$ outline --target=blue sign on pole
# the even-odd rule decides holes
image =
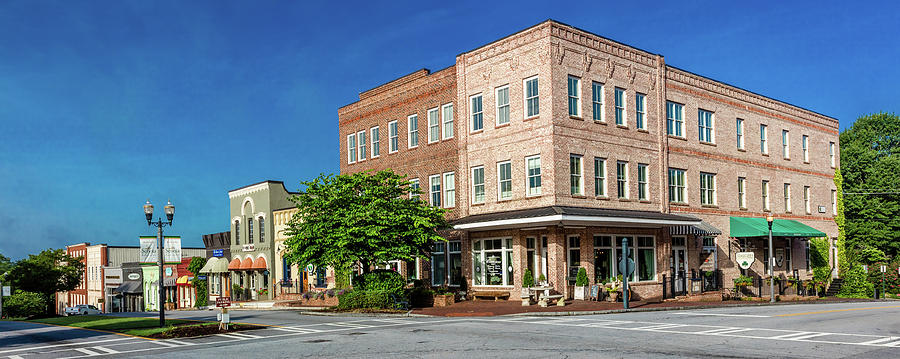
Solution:
[[[197,277],[200,280],[206,280],[207,278],[207,276],[203,275],[201,275]]]
[[[223,257],[224,255],[224,249],[214,249],[213,252],[213,257]]]

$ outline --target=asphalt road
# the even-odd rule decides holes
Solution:
[[[881,302],[782,305],[757,307],[736,307],[685,311],[641,312],[601,315],[558,317],[515,316],[472,318],[385,318],[304,316],[292,311],[232,311],[233,321],[270,325],[264,329],[214,336],[173,340],[150,340],[90,331],[25,323],[0,322],[0,358],[68,358],[94,356],[159,358],[254,358],[343,357],[356,358],[387,357],[472,357],[476,358],[569,357],[648,357],[673,358],[677,357],[830,358],[852,357],[867,358],[900,358],[900,302]],[[215,319],[215,311],[170,312],[172,318]]]

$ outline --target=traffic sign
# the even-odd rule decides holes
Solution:
[[[231,298],[229,297],[218,297],[216,300],[216,307],[230,307],[231,305]]]
[[[880,267],[882,273],[885,273],[886,271],[886,267],[885,265],[881,265],[881,269]]]
[[[618,266],[619,273],[627,277],[631,277],[635,269],[635,265],[634,261],[630,258],[623,258],[619,261]]]
[[[737,252],[735,258],[741,269],[747,269],[751,266],[755,259],[754,252]]]
[[[3,286],[2,289],[2,294],[0,294],[0,295],[5,296],[11,296],[11,287],[9,286]]]

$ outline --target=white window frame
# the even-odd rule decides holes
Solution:
[[[687,190],[687,171],[683,169],[673,168],[669,168],[667,172],[667,184],[669,196],[668,203],[686,204],[688,203]],[[676,184],[672,182],[673,176],[676,180]],[[681,184],[677,184],[678,180],[680,180]]]
[[[717,204],[716,187],[716,174],[704,172],[700,172],[700,205],[706,205],[713,206]]]
[[[673,136],[681,138],[685,138],[684,117],[684,105],[673,101],[666,101],[666,116],[667,120],[666,125],[666,131],[667,135]]]
[[[526,197],[536,196],[540,196],[542,193],[542,180],[541,155],[534,155],[534,156],[525,157],[526,190]],[[537,170],[536,174],[531,174],[531,169],[529,166],[529,162],[532,160],[537,160]],[[531,182],[531,178],[537,178],[537,186],[532,187]]]
[[[811,214],[811,207],[810,190],[810,186],[804,186],[803,189],[803,196],[805,211],[806,214]]]
[[[619,244],[618,237],[626,237],[630,238],[629,245],[629,249],[634,252],[635,270],[632,278],[629,278],[629,282],[642,283],[656,282],[660,270],[658,263],[659,249],[656,244],[656,236],[650,235],[625,234],[621,233],[609,234],[604,233],[602,234],[593,234],[593,249],[605,249],[609,251],[611,259],[611,276],[616,277],[620,275],[617,264],[620,259],[618,251],[623,248]],[[639,266],[640,258],[639,249],[652,249],[653,253],[653,261],[654,273],[652,279],[640,280]],[[639,237],[644,238],[652,238],[652,246],[644,246],[640,245]],[[609,245],[603,245],[601,240],[600,245],[596,245],[598,242],[597,238],[602,238],[606,236],[609,240]]]
[[[442,204],[444,208],[451,208],[455,207],[455,193],[456,195],[455,186],[455,172],[447,172],[442,175],[443,181],[443,186],[442,190],[443,194],[443,202]]]
[[[616,161],[617,175],[617,194],[618,198],[627,199],[630,197],[629,184],[629,166],[627,161]],[[622,173],[622,169],[624,169],[624,173]]]
[[[540,114],[539,95],[540,97],[539,84],[539,76],[533,76],[523,80],[523,108],[524,118],[528,119],[539,116]],[[536,81],[537,85],[536,90],[537,94],[533,96],[529,97],[528,94],[528,81]],[[533,99],[536,101],[535,112],[531,114],[528,107],[528,102]]]
[[[699,141],[702,142],[715,144],[715,117],[714,112],[702,109],[698,109],[698,123]],[[704,123],[705,116],[708,116],[708,124]]]
[[[603,98],[604,94],[604,84],[596,81],[592,81],[592,116],[594,121],[601,122],[605,122],[605,118],[604,114],[605,110]],[[599,94],[595,90],[599,87]]]
[[[835,153],[836,147],[834,142],[829,142],[829,150],[830,162],[831,168],[835,168],[836,166],[836,155]]]
[[[834,215],[838,214],[837,213],[837,211],[836,190],[832,189],[831,192],[832,213]]]
[[[356,133],[351,134],[347,136],[348,164],[352,164],[357,162],[357,150],[356,137]]]
[[[428,127],[427,132],[428,136],[427,141],[428,144],[439,142],[441,137],[440,131],[441,129],[440,112],[440,107],[434,107],[434,108],[427,110],[427,121]]]
[[[584,195],[583,184],[584,186],[583,175],[583,157],[580,155],[570,154],[569,168],[570,178],[570,195],[575,196],[580,196]],[[576,163],[577,161],[578,169],[577,173],[573,173],[573,159]],[[574,182],[577,180],[578,184],[576,187]]]
[[[769,154],[768,147],[767,125],[765,124],[760,124],[760,149],[761,153],[765,155]]]
[[[379,126],[375,126],[370,129],[371,147],[371,151],[372,155],[371,158],[378,158],[380,155],[380,130]]]
[[[594,193],[595,197],[608,198],[607,183],[606,158],[598,157],[594,157],[594,179],[595,183],[594,188],[595,189]]]
[[[809,144],[809,136],[807,135],[802,135],[801,139],[802,155],[804,164],[805,163],[809,163],[809,150],[808,152]]]
[[[485,203],[486,199],[486,194],[485,175],[484,166],[476,166],[471,169],[472,183],[472,204],[478,204]],[[481,180],[480,185],[476,180],[475,174],[479,169],[481,173]],[[478,190],[479,186],[481,189],[481,196],[480,201],[478,195]]]
[[[626,127],[628,126],[627,121],[626,105],[627,101],[626,91],[624,88],[614,87],[614,104],[615,108],[614,115],[616,125]]]
[[[418,147],[418,118],[417,114],[412,114],[407,117],[408,131],[408,149],[414,148]],[[415,126],[411,125],[415,123]]]
[[[569,75],[567,79],[568,111],[569,116],[581,118],[581,113],[580,109],[581,107],[581,79],[573,75]]]
[[[482,287],[510,287],[514,285],[514,278],[509,278],[508,267],[514,265],[508,262],[508,258],[513,251],[511,244],[512,239],[509,237],[494,237],[490,238],[481,238],[472,240],[472,273],[477,273],[475,267],[477,264],[475,258],[479,258],[482,262],[485,257],[485,252],[501,252],[502,278],[501,285],[487,285],[486,270],[482,269],[480,274],[481,284],[475,284],[475,279],[473,276],[473,286]],[[501,244],[501,249],[496,249],[486,250],[484,245],[485,241],[491,241],[494,240],[500,240]],[[475,243],[479,243],[478,255],[476,256]]]
[[[395,153],[399,151],[399,130],[397,121],[392,121],[388,123],[389,131],[389,153]]]
[[[648,169],[649,165],[642,163],[638,163],[638,201],[648,201]]]
[[[484,122],[483,99],[483,95],[479,93],[469,97],[470,110],[471,116],[471,123],[470,121],[471,128],[471,132],[475,132],[480,131],[484,129]],[[478,101],[478,106],[476,109],[475,102],[476,98]],[[476,126],[477,122],[481,122],[479,126]]]
[[[636,128],[640,130],[646,130],[647,128],[646,119],[647,121],[646,112],[646,95],[642,93],[635,92],[635,100]]]
[[[429,189],[429,203],[431,206],[438,207],[442,204],[438,202],[436,206],[434,202],[435,196],[436,194],[439,202],[441,202],[442,196],[442,188],[441,186],[442,176],[439,174],[429,176],[429,183],[428,181]],[[438,187],[436,191],[435,190],[434,185],[436,182]]]
[[[410,184],[409,186],[410,190],[415,189],[419,189],[420,191],[420,180],[417,178],[413,178],[415,179],[410,179]],[[415,194],[410,191],[408,194],[409,194],[409,198],[411,199],[415,197],[420,197],[421,194]]]
[[[510,123],[511,111],[510,102],[510,89],[508,84],[496,88],[494,93],[495,93],[496,104],[495,105],[495,126],[498,126]],[[506,96],[506,102],[501,104],[500,99],[500,92],[505,90]],[[505,109],[506,115],[505,121],[502,121],[501,110]]]
[[[746,209],[746,177],[738,177],[738,183],[737,181],[738,191],[738,204],[740,209]]]
[[[740,151],[744,149],[744,120],[740,118],[736,118],[736,143],[737,147]]]
[[[507,160],[508,161],[502,161],[497,163],[497,191],[498,201],[502,201],[509,200],[513,198],[513,194],[512,183],[513,185],[512,176],[512,172],[511,161]],[[502,179],[501,174],[502,172],[500,167],[504,165],[509,166],[509,179]],[[505,183],[509,183],[510,190],[508,192],[508,196],[504,197],[504,193],[501,186]]]
[[[366,160],[366,139],[365,141],[366,135],[366,131],[362,130],[357,133],[357,138],[358,154],[359,158],[358,161],[361,162]]]
[[[454,121],[454,109],[452,103],[448,103],[441,106],[441,125],[442,139],[444,140],[449,139],[454,137],[455,126]],[[449,115],[447,114],[449,109]]]
[[[782,132],[782,136],[783,158],[786,159],[790,159],[790,148],[789,144],[790,138],[790,134],[789,130],[784,130],[783,128]]]
[[[784,192],[783,190],[784,198],[784,209],[785,213],[792,213],[791,198],[791,184],[789,183],[784,183]]]
[[[769,184],[770,184],[768,180],[762,180],[761,185],[761,196],[763,200],[763,210],[765,211],[769,211],[771,210],[770,205],[770,188]]]

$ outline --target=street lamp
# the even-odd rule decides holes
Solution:
[[[165,302],[164,273],[163,268],[164,264],[163,249],[164,251],[163,238],[163,227],[167,225],[172,226],[175,208],[169,200],[164,208],[164,212],[166,215],[167,223],[160,218],[156,222],[152,222],[153,206],[148,199],[143,208],[147,220],[148,226],[157,226],[158,230],[158,250],[159,272],[158,285],[159,289],[158,298],[160,327],[165,327],[165,310],[164,306]]]
[[[774,262],[775,260],[773,252],[772,227],[774,221],[774,217],[770,214],[768,214],[766,219],[768,224],[769,233],[768,240],[768,248],[769,256],[768,254],[769,261],[768,265],[770,277],[770,302],[775,303],[774,284]]]

